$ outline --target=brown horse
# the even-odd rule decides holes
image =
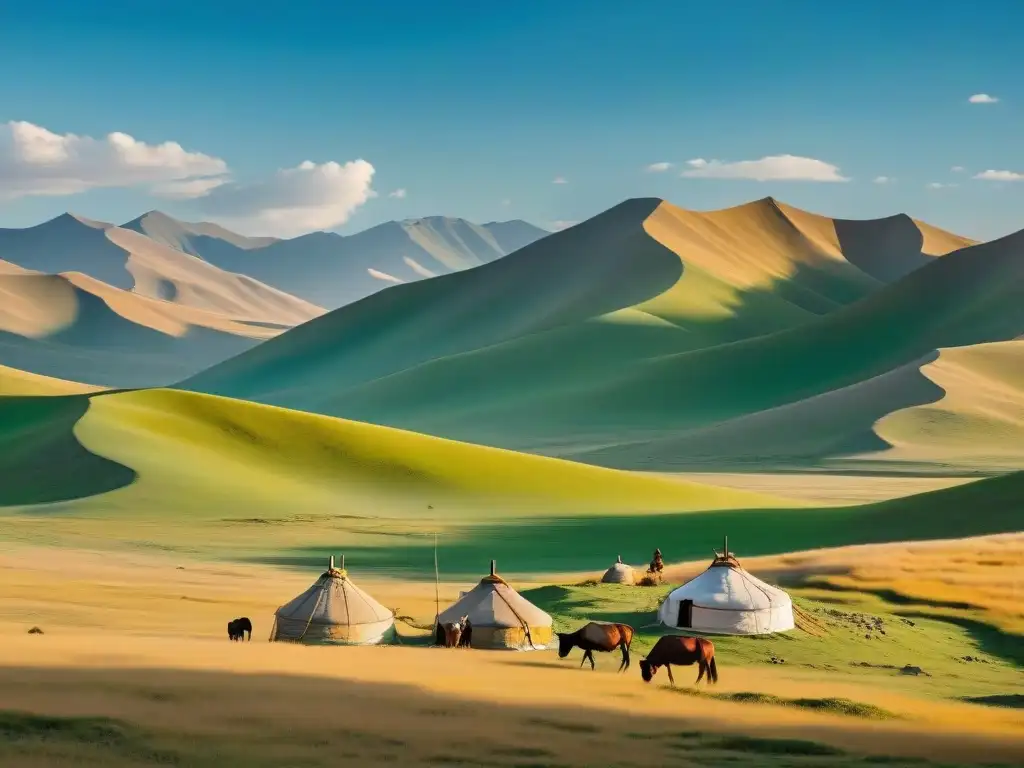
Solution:
[[[463,632],[467,625],[469,620],[469,616],[462,616],[458,622],[453,622],[442,625],[445,635],[445,647],[451,648],[455,647],[459,647]]]
[[[671,665],[687,666],[696,663],[699,667],[699,673],[695,685],[700,683],[706,672],[709,683],[717,683],[718,676],[713,643],[703,638],[675,635],[668,635],[660,638],[645,659],[639,661],[644,682],[650,682],[660,666],[666,666],[671,685],[675,685]]]
[[[620,672],[629,667],[630,663],[629,648],[635,631],[628,625],[616,623],[610,624],[591,622],[572,633],[558,633],[559,645],[558,656],[564,659],[574,647],[580,647],[584,652],[581,667],[589,659],[593,671],[596,667],[592,651],[610,652],[617,647],[622,649],[622,661],[618,671]]]

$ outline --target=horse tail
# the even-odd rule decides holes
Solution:
[[[713,649],[710,658],[708,661],[708,675],[711,683],[718,683],[718,678],[717,667]]]
[[[621,623],[620,629],[623,634],[626,651],[630,650],[632,640],[634,636],[634,631],[632,627]]]

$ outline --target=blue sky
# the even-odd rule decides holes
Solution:
[[[987,169],[1024,175],[1024,2],[993,0],[977,5],[950,0],[838,3],[785,0],[771,2],[463,2],[317,3],[294,0],[271,8],[248,2],[58,2],[39,0],[29,4],[0,4],[0,124],[21,120],[61,136],[68,133],[99,139],[118,131],[148,144],[176,141],[185,151],[224,161],[226,169],[199,168],[223,185],[206,197],[167,200],[152,193],[171,178],[106,174],[102,154],[67,173],[89,173],[82,190],[66,180],[48,188],[0,153],[0,226],[28,226],[67,210],[118,223],[154,207],[185,218],[214,218],[244,228],[281,225],[290,233],[348,216],[336,229],[349,233],[392,218],[442,214],[482,221],[520,217],[544,226],[586,218],[630,196],[658,196],[692,209],[714,209],[769,195],[829,215],[859,218],[905,212],[963,234],[990,239],[1024,227],[1024,180],[996,181],[971,178]],[[681,177],[695,158],[731,163],[789,154],[836,166],[845,183]],[[323,171],[321,164],[359,160],[372,164],[372,180],[363,166]],[[289,175],[274,174],[308,160],[317,166]],[[369,183],[378,194],[361,203],[357,187]],[[657,161],[674,164],[664,173],[643,170]],[[999,101],[969,104],[969,96],[984,93]],[[75,194],[26,194],[31,189]]]

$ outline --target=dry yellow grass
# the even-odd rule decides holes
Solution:
[[[938,359],[922,367],[921,373],[941,388],[944,394],[938,401],[897,411],[881,419],[875,426],[875,431],[894,447],[878,456],[884,460],[915,462],[945,462],[963,465],[988,465],[1012,470],[1024,465],[1024,341],[1016,340],[940,350]]]
[[[510,654],[405,647],[332,649],[267,644],[273,609],[310,584],[316,576],[248,566],[186,562],[155,556],[9,547],[0,553],[0,709],[66,716],[107,716],[138,726],[166,746],[201,745],[283,763],[384,759],[409,764],[457,755],[473,764],[506,764],[529,757],[545,765],[597,765],[615,753],[627,764],[667,764],[680,758],[680,732],[741,733],[747,736],[812,740],[848,751],[970,763],[982,761],[1015,762],[1024,756],[1024,717],[1019,712],[920,699],[867,684],[829,679],[816,670],[722,666],[721,692],[755,691],[786,697],[843,697],[898,713],[901,719],[876,723],[788,708],[682,697],[660,685],[644,686],[635,670],[621,676],[580,671],[575,660],[560,662],[552,653]],[[1023,536],[906,547],[864,547],[750,561],[759,573],[776,568],[792,572],[846,568],[867,583],[909,563],[920,573],[946,573],[948,559],[962,557],[982,603],[995,585],[984,559],[999,549],[1005,557],[1022,558]],[[426,622],[434,613],[433,585],[364,579],[352,576],[382,603]],[[224,639],[226,620],[248,614],[257,626],[253,643],[239,646]],[[443,584],[441,603],[451,602],[466,584]],[[1007,611],[997,589],[987,606]],[[687,567],[674,566],[669,578],[680,578]],[[43,627],[44,635],[25,634],[32,625]],[[66,765],[37,756],[40,765]],[[689,669],[678,678],[688,684]]]
[[[885,500],[951,487],[973,481],[972,477],[950,477],[874,476],[867,478],[863,476],[822,473],[785,473],[678,473],[671,476],[702,484],[732,488],[770,495],[778,495],[795,500],[824,505],[836,505],[859,504]]]

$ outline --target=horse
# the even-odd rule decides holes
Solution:
[[[461,636],[459,642],[458,647],[463,648],[472,648],[472,625],[467,615],[461,622]]]
[[[443,629],[445,634],[445,647],[450,648],[455,647],[459,647],[463,631],[468,623],[468,616],[462,616],[458,622],[451,622],[443,625]]]
[[[675,685],[671,665],[687,666],[697,663],[699,667],[699,673],[695,685],[699,684],[706,672],[709,683],[717,683],[718,676],[713,643],[707,639],[676,635],[666,635],[659,639],[645,659],[640,660],[641,675],[645,682],[650,682],[660,666],[666,666],[671,685]]]
[[[246,639],[246,631],[248,634],[248,640],[251,640],[252,628],[252,624],[249,618],[245,617],[241,617],[228,622],[227,628],[230,641],[242,641]]]
[[[558,658],[565,658],[574,647],[580,647],[584,651],[581,667],[589,659],[593,671],[596,667],[592,651],[610,652],[618,647],[622,653],[622,661],[617,671],[621,672],[630,666],[629,650],[634,634],[633,628],[628,625],[616,623],[604,623],[591,622],[572,633],[557,633],[559,642]]]

